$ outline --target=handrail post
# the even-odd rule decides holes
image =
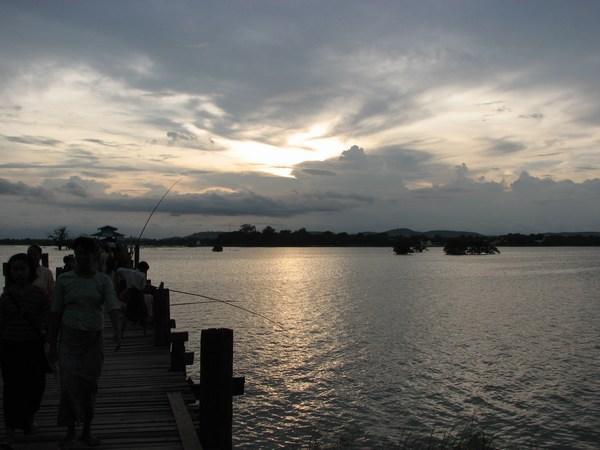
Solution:
[[[189,336],[187,332],[171,332],[170,341],[171,339],[171,364],[170,371],[181,371],[185,372],[186,368],[186,353],[185,344],[188,340],[188,336]]]
[[[199,433],[203,447],[211,449],[230,450],[232,446],[232,386],[233,364],[233,330],[221,328],[219,329],[206,329],[201,331],[200,405],[200,428]]]
[[[168,289],[159,289],[154,292],[153,306],[154,336],[154,346],[165,346],[170,344],[170,294]]]

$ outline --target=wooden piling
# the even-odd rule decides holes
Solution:
[[[221,328],[219,329],[206,329],[201,332],[200,406],[199,416],[200,420],[200,428],[199,433],[203,447],[209,449],[231,450],[232,446],[232,386],[233,364],[233,330]]]
[[[170,341],[171,339],[171,364],[170,371],[185,371],[186,365],[186,359],[185,342],[188,342],[189,337],[187,332],[171,332]]]
[[[171,325],[170,312],[170,294],[168,289],[157,289],[154,294],[153,305],[154,337],[154,346],[166,346],[170,344]]]

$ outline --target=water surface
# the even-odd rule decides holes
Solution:
[[[476,419],[482,427],[506,443],[557,448],[597,448],[600,436],[600,248],[504,248],[501,255],[451,257],[434,248],[421,255],[395,256],[389,248],[230,248],[219,254],[206,248],[143,249],[142,257],[150,263],[150,276],[156,284],[161,280],[169,287],[235,301],[282,324],[285,331],[258,317],[221,304],[174,305],[172,314],[179,328],[191,332],[188,347],[199,355],[199,332],[204,327],[230,327],[234,329],[234,374],[246,376],[246,395],[234,399],[234,445],[238,448],[300,447],[316,436],[321,443],[353,438],[366,447],[401,441],[408,433],[427,436],[432,430],[446,431]],[[172,304],[201,300],[173,293]],[[60,263],[63,253],[51,251],[51,262]],[[188,368],[189,375],[197,379],[199,370],[197,366]]]

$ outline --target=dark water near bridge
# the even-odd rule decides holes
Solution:
[[[230,327],[235,330],[234,374],[246,376],[246,395],[234,399],[234,445],[238,448],[301,447],[315,437],[322,443],[351,439],[366,448],[401,441],[407,434],[428,436],[432,430],[443,433],[475,419],[483,429],[497,435],[500,442],[525,446],[533,443],[542,448],[597,448],[600,444],[600,248],[504,248],[499,256],[449,257],[438,249],[408,257],[396,256],[388,248],[226,248],[223,253],[213,253],[207,248],[143,249],[143,258],[151,264],[150,277],[170,287],[236,301],[283,324],[285,331],[260,318],[221,304],[174,305],[172,314],[181,329],[192,332],[188,348],[199,353],[199,331],[208,327]],[[172,293],[172,304],[197,300],[192,297]],[[58,263],[63,253],[51,252],[51,260]],[[189,376],[198,377],[198,366],[189,368]]]

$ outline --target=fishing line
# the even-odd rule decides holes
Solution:
[[[164,194],[156,204],[152,210],[143,227],[137,239],[137,240],[138,245],[146,228],[154,213],[155,213],[159,206],[169,193],[172,189],[183,177],[181,177],[175,181],[167,190]]]
[[[222,303],[260,317],[277,326],[283,331],[287,331],[284,325],[271,319],[268,317],[256,312],[251,310],[221,299],[200,294],[177,290],[168,288],[172,292],[204,298],[212,301],[213,302]]]
[[[211,301],[209,302],[198,302],[182,303],[178,305],[190,304],[213,303],[222,303],[260,317],[269,322],[275,325],[284,331],[287,331],[283,324],[277,322],[261,314],[246,308],[234,304],[230,302],[205,295],[170,289],[170,291],[182,294],[204,298]],[[180,177],[170,186],[153,208],[142,229],[137,239],[137,243],[139,243],[148,224],[154,214],[162,202],[173,188],[183,177]],[[173,306],[178,306],[174,304]]]
[[[169,305],[171,306],[175,306],[190,305],[205,304],[220,303],[216,301],[196,301],[198,302],[193,302],[175,303]],[[234,301],[229,301],[232,302],[236,302]]]

